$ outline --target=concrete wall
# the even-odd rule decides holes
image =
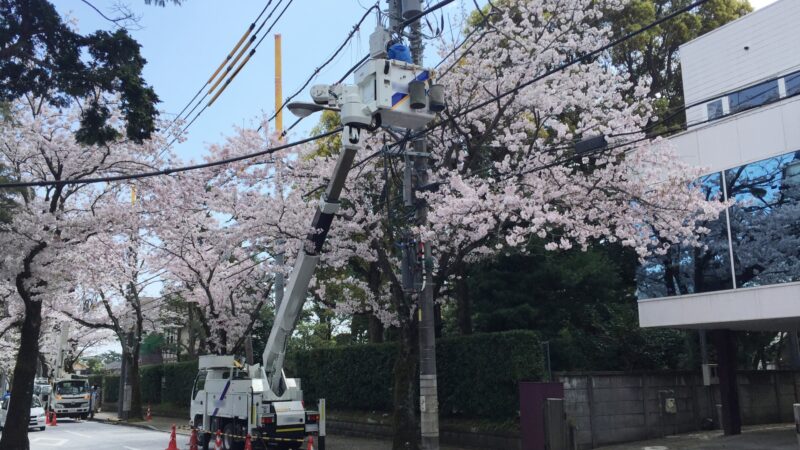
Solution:
[[[705,387],[700,372],[658,372],[634,374],[599,372],[593,373],[558,374],[557,379],[564,383],[566,414],[574,421],[577,431],[577,440],[580,448],[591,448],[602,445],[646,439],[702,429],[704,420],[710,419],[716,424],[716,404],[720,401],[717,386]],[[738,378],[742,418],[745,425],[792,421],[792,403],[797,401],[800,382],[800,372],[786,371],[748,371],[739,373]],[[677,414],[666,413],[661,406],[659,391],[673,391],[677,409]]]

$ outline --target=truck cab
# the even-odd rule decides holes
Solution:
[[[90,403],[91,395],[88,380],[73,375],[72,377],[65,379],[58,379],[54,382],[53,391],[50,396],[50,410],[54,411],[60,417],[65,417],[86,419],[90,413]]]
[[[305,410],[299,380],[286,378],[286,391],[280,396],[274,395],[267,386],[265,373],[259,364],[248,366],[240,363],[232,356],[200,356],[199,370],[193,385],[190,414],[190,423],[201,431],[199,435],[201,448],[208,448],[208,442],[214,439],[213,434],[219,429],[224,435],[222,441],[224,450],[242,450],[244,443],[243,437],[250,433],[255,447],[293,449],[301,447],[306,436],[318,432],[319,413]]]

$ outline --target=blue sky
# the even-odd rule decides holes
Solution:
[[[207,144],[222,141],[235,125],[258,126],[262,112],[271,114],[274,110],[274,33],[281,33],[283,43],[283,91],[285,97],[297,90],[318,65],[332,54],[372,2],[368,0],[295,0],[247,65],[212,107],[208,108],[189,129],[188,141],[174,146],[176,153],[184,159],[199,158],[204,154]],[[142,46],[142,53],[148,62],[144,71],[145,79],[154,87],[162,102],[160,108],[168,119],[180,111],[206,81],[265,5],[268,0],[184,0],[182,6],[157,7],[144,5],[144,0],[122,0],[140,17],[141,30],[131,30],[131,34]],[[318,83],[337,81],[351,66],[368,52],[369,35],[374,29],[376,19],[367,19],[364,26],[333,64],[327,67],[317,78]],[[86,33],[99,29],[113,29],[113,25],[80,0],[53,0],[61,15],[68,14],[77,19],[79,31]],[[112,7],[119,0],[91,0],[94,5],[111,17],[116,17]],[[317,121],[312,116],[295,129],[294,137],[306,135]],[[458,12],[461,2],[457,1],[444,9],[448,14]],[[434,65],[437,61],[431,44],[427,60]],[[285,111],[284,123],[287,127],[295,118]],[[297,100],[310,99],[306,91]],[[284,8],[285,0],[273,18]]]

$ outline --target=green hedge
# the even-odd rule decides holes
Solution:
[[[324,398],[333,409],[335,404],[340,408],[370,410],[390,410],[392,405],[391,382],[393,365],[396,349],[395,344],[369,344],[363,345],[318,349],[290,354],[286,372],[288,377],[300,377],[305,399],[314,404],[318,398]]]
[[[120,377],[116,375],[110,376],[103,376],[102,388],[103,402],[112,403],[116,403],[118,400]]]
[[[190,401],[192,388],[198,371],[198,361],[189,361],[172,364],[165,364],[159,367],[163,367],[164,384],[167,388],[162,392],[161,401],[166,403],[183,404],[188,404]]]
[[[149,365],[140,368],[140,375],[142,403],[145,404],[157,404],[161,402],[163,366],[161,365]]]
[[[543,370],[540,342],[537,334],[529,331],[512,331],[441,339],[437,343],[437,364],[440,411],[443,416],[486,417],[515,417],[519,408],[518,397],[518,382],[522,380],[540,380]],[[396,348],[396,344],[388,343],[318,349],[292,354],[287,365],[287,376],[301,376],[305,399],[313,403],[318,398],[325,397],[330,409],[390,410],[392,406],[392,370]]]

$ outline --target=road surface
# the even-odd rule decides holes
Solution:
[[[123,426],[103,424],[95,422],[74,422],[67,419],[59,419],[57,427],[49,427],[44,431],[30,431],[28,435],[32,450],[50,450],[54,449],[73,450],[164,450],[169,442],[169,434],[162,432]],[[188,448],[188,437],[178,435],[177,440],[179,448]]]
[[[57,427],[47,427],[46,431],[29,431],[29,438],[31,445],[31,450],[52,450],[56,449],[69,450],[165,450],[169,442],[169,433],[121,425],[115,425],[97,422],[74,422],[68,419],[59,419]],[[390,440],[379,440],[339,436],[328,436],[326,444],[327,450],[390,450],[392,446]],[[188,449],[189,436],[178,434],[177,439],[178,448],[182,450]],[[443,450],[456,450],[452,447],[443,447]]]

